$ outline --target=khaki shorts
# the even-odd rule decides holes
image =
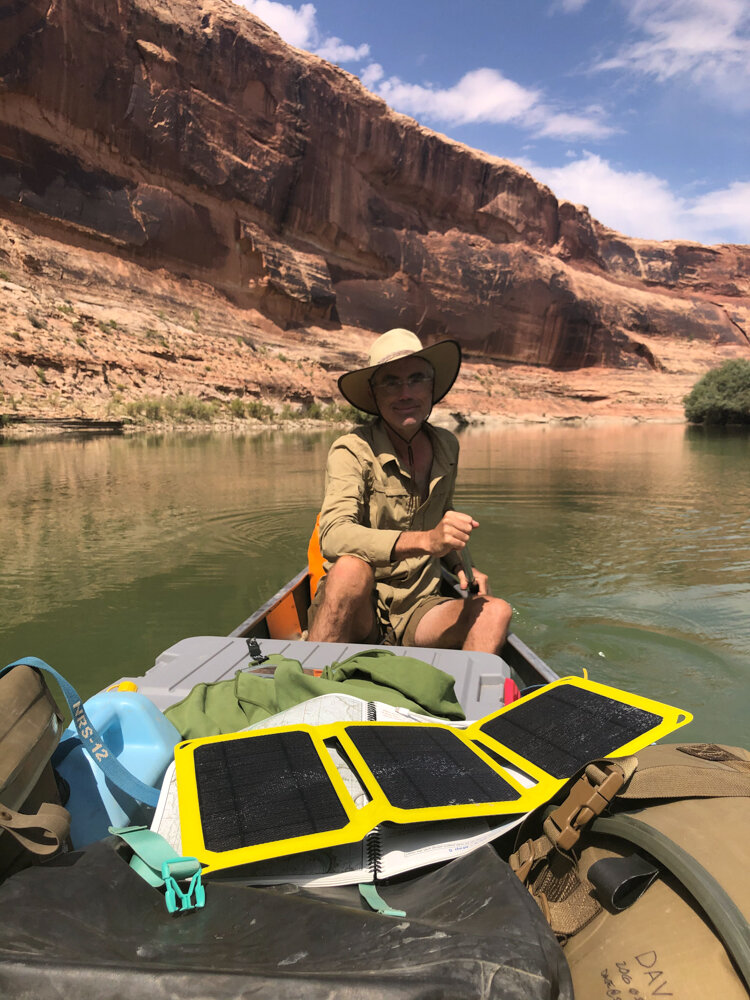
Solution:
[[[361,640],[362,645],[415,646],[415,632],[424,615],[434,607],[454,599],[440,595],[431,595],[417,602],[409,614],[400,617],[398,629],[394,629],[388,621],[384,621],[385,611],[378,605],[377,592],[373,589],[372,602],[374,625],[369,635]],[[308,610],[308,630],[312,627],[317,612],[323,602],[325,590],[325,576],[318,584],[315,596]]]

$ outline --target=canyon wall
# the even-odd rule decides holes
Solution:
[[[379,332],[399,324],[417,330],[426,342],[450,335],[460,340],[469,358],[507,361],[564,370],[595,366],[660,370],[663,337],[748,348],[750,327],[750,247],[636,241],[604,228],[582,207],[563,202],[520,167],[455,143],[392,111],[347,72],[288,45],[245,9],[224,0],[12,0],[4,7],[0,43],[0,215],[46,238],[212,285],[241,309],[255,310],[302,338],[309,327],[350,327]]]

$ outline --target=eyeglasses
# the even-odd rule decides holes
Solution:
[[[393,376],[385,376],[378,382],[374,382],[372,386],[374,390],[390,395],[398,392],[405,387],[412,390],[421,390],[432,384],[433,378],[432,374],[420,373],[415,373],[404,379],[400,379]]]

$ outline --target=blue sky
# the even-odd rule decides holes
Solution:
[[[428,0],[318,0],[308,3],[244,0],[243,5],[263,19],[290,43],[341,65],[397,110],[454,139],[522,165],[560,197],[584,205],[603,223],[628,235],[645,238],[750,243],[750,0]]]

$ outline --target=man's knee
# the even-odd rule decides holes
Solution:
[[[375,629],[374,596],[374,573],[370,565],[355,557],[341,556],[333,565],[322,582],[322,588],[309,612],[309,638],[313,641],[361,642],[370,641],[369,637]]]
[[[501,598],[490,597],[486,599],[490,602],[488,609],[493,617],[493,620],[499,625],[507,629],[512,616],[512,608],[510,604]]]
[[[341,556],[336,561],[326,575],[326,597],[334,598],[338,601],[342,600],[356,601],[371,594],[375,584],[374,571],[369,564],[354,556]]]
[[[477,596],[472,602],[471,610],[473,614],[473,624],[481,627],[484,632],[491,633],[496,637],[498,642],[502,642],[506,636],[512,615],[512,607],[503,599],[490,596]]]

